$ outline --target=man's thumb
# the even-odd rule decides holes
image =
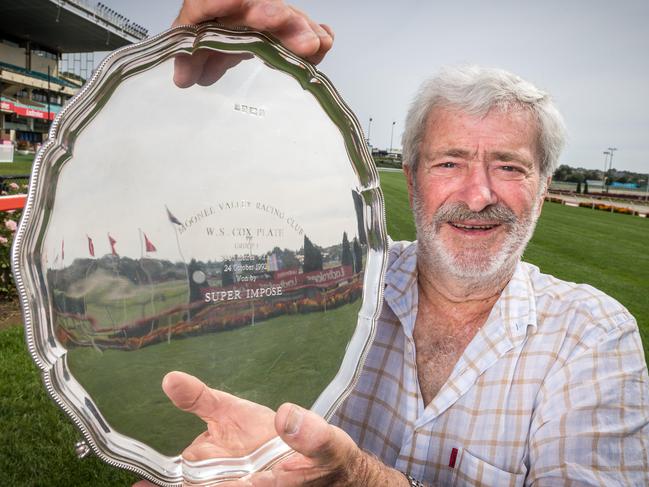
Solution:
[[[277,411],[275,422],[276,431],[283,441],[297,452],[307,457],[319,460],[322,463],[334,463],[343,461],[355,446],[352,439],[343,431],[327,423],[324,419],[313,412],[293,404],[285,403]]]

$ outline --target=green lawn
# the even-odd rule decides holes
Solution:
[[[16,326],[0,332],[0,441],[0,485],[23,486],[105,486],[130,485],[136,476],[108,467],[93,457],[78,462],[73,453],[73,444],[78,435],[66,416],[54,406],[45,393],[36,370],[26,352],[21,327]],[[539,266],[543,271],[564,279],[592,284],[613,296],[630,309],[638,320],[647,353],[649,341],[649,243],[649,221],[641,218],[547,203],[544,209],[535,235],[525,255],[525,259]],[[402,174],[382,172],[381,177],[387,208],[388,231],[394,239],[413,239],[415,231],[408,205],[405,183]]]
[[[167,455],[176,455],[203,430],[201,421],[174,408],[159,387],[163,377],[169,370],[181,370],[199,377],[211,386],[275,409],[286,400],[309,408],[336,373],[354,329],[361,300],[329,311],[282,316],[233,330],[171,340],[134,351],[107,350],[100,352],[91,347],[73,349],[67,354],[70,370],[94,399],[107,420],[116,430],[146,443]]]
[[[11,163],[0,163],[0,176],[5,175],[29,175],[31,171],[32,162],[34,158],[34,155],[26,155],[15,153],[14,156],[14,161]]]

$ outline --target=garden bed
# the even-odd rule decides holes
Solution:
[[[0,300],[0,329],[6,328],[10,326],[17,325],[22,323],[22,315],[18,298],[13,300],[7,300],[9,301]]]

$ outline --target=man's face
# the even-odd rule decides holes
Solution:
[[[493,279],[494,275],[511,272],[522,253],[534,229],[543,197],[539,166],[536,122],[528,112],[517,108],[510,111],[491,110],[485,117],[476,117],[452,108],[439,108],[429,115],[420,150],[420,158],[416,175],[406,168],[411,202],[414,210],[422,264],[427,265],[435,271],[447,272],[458,278]]]

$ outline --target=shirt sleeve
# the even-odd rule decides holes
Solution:
[[[529,471],[526,484],[536,487],[562,485],[649,486],[649,380],[641,341],[636,323],[631,319],[600,335],[587,347],[566,360],[557,370],[547,377],[539,392],[530,428],[529,447]]]

